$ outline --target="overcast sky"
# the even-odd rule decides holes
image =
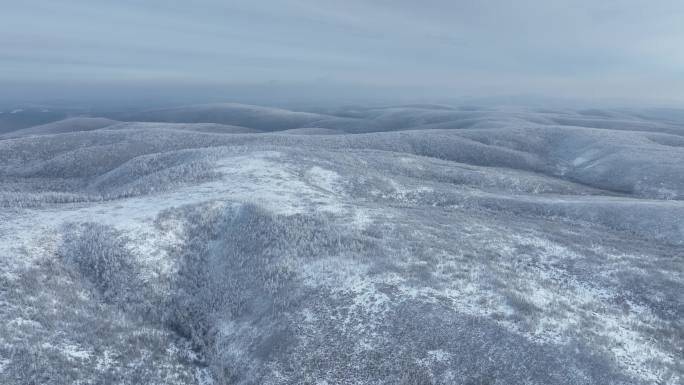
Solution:
[[[268,86],[331,89],[338,87],[383,90],[415,90],[416,99],[437,95],[474,96],[509,94],[538,94],[570,97],[684,100],[684,1],[680,0],[347,0],[238,0],[144,0],[1,0],[0,7],[0,96],[7,98],[12,94],[28,97],[61,89],[68,93],[81,88],[99,92],[138,85],[170,89],[259,85],[264,91]]]

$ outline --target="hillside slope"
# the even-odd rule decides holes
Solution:
[[[103,118],[81,117],[73,117],[41,125],[16,130],[5,134],[0,137],[6,139],[23,137],[37,135],[49,135],[73,132],[95,130],[116,124],[118,122],[114,120]]]
[[[239,107],[235,116],[196,113],[194,118],[147,116],[193,123],[125,122],[90,130],[0,139],[0,347],[0,379],[3,384],[41,383],[250,384],[676,384],[684,380],[684,254],[684,146],[673,121],[626,111],[517,111],[417,105],[404,107],[342,109],[324,114],[295,113]],[[558,114],[595,117],[614,122],[600,127],[559,124]],[[317,125],[321,121],[360,122],[376,130],[348,131],[335,125]]]

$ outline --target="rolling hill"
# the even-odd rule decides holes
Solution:
[[[112,119],[82,117],[26,128],[0,138],[0,352],[0,376],[6,384],[23,384],[26,378],[44,384],[120,382],[159,384],[454,384],[676,384],[684,380],[682,345],[684,338],[684,145],[676,113],[633,110],[544,110],[423,105],[339,108],[317,114],[236,104],[215,104],[132,113]]]

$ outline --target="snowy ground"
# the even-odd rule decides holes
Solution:
[[[578,127],[581,116],[569,126],[556,126],[563,114],[491,112],[472,128],[430,127],[445,112],[406,108],[400,113],[427,126],[398,133],[384,129],[395,109],[365,115],[379,132],[359,134],[226,133],[145,124],[69,133],[60,124],[59,133],[0,140],[0,374],[1,383],[212,383],[393,383],[676,384],[684,381],[684,202],[683,148],[675,123],[633,118],[622,129]],[[104,254],[133,259],[136,271],[122,280],[135,291],[115,298],[72,263],[72,254],[102,249]],[[351,123],[345,120],[328,128],[341,131]],[[625,116],[601,120],[619,126]],[[116,242],[95,245],[104,238],[117,238]]]

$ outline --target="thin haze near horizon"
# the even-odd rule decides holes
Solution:
[[[200,95],[204,90],[251,89],[253,93],[268,93],[270,89],[326,92],[337,90],[372,90],[377,93],[414,92],[415,99],[443,96],[480,96],[514,94],[531,94],[575,98],[615,98],[684,102],[684,2],[676,0],[646,2],[635,0],[533,0],[511,1],[506,0],[350,1],[308,0],[258,1],[92,0],[35,1],[4,1],[0,18],[0,99],[55,97],[60,95],[98,97],[144,88],[151,96],[190,88]]]

